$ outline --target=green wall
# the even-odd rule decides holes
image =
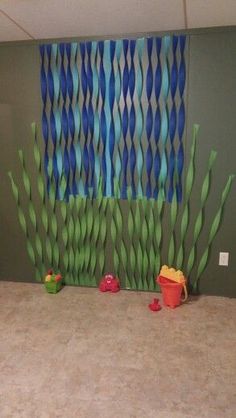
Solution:
[[[200,129],[198,141],[197,158],[199,162],[198,168],[197,181],[201,181],[204,169],[206,165],[209,152],[212,148],[218,152],[217,159],[214,166],[211,195],[207,208],[205,222],[208,223],[212,214],[216,212],[224,182],[229,173],[236,173],[236,120],[235,115],[236,93],[236,30],[229,32],[219,32],[203,34],[190,35],[189,78],[189,85],[187,134],[189,138],[192,124],[196,122],[200,124]],[[217,294],[236,297],[236,249],[235,240],[236,228],[234,218],[236,214],[236,201],[235,197],[236,185],[234,181],[225,209],[222,225],[212,245],[209,264],[200,281],[200,291],[204,293]],[[229,267],[218,266],[219,251],[226,251],[230,253]],[[194,204],[198,205],[200,190],[193,195]],[[201,243],[205,244],[207,237],[203,235]],[[187,146],[187,156],[189,151],[189,146]]]
[[[210,150],[214,149],[219,153],[214,168],[211,191],[205,214],[205,222],[208,227],[220,201],[220,196],[228,174],[236,172],[235,158],[236,152],[235,134],[236,130],[235,105],[236,101],[236,29],[189,33],[188,71],[187,130],[185,153],[187,163],[190,150],[192,125],[196,123],[200,124],[200,132],[198,138],[196,161],[197,174],[196,179],[196,185],[191,198],[192,224],[199,208],[200,189],[206,169],[207,161]],[[25,239],[18,222],[15,202],[13,198],[7,173],[10,169],[16,178],[22,175],[17,152],[20,147],[24,150],[30,167],[34,168],[30,125],[33,120],[40,126],[41,110],[40,84],[39,77],[39,59],[38,44],[28,43],[0,44],[0,138],[1,142],[0,165],[1,190],[0,219],[1,250],[0,273],[0,280],[34,281],[34,270],[28,258],[25,247]],[[226,205],[222,226],[212,246],[209,263],[200,281],[200,292],[208,294],[214,294],[230,296],[236,296],[236,259],[234,239],[236,231],[234,217],[236,213],[235,185],[234,183]],[[219,251],[226,251],[230,253],[229,267],[222,267],[218,266]],[[207,234],[203,233],[199,245],[199,254],[205,249]]]

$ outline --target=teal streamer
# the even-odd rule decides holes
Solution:
[[[94,166],[95,176],[96,192],[98,192],[99,182],[101,172],[100,165],[99,149],[100,143],[100,132],[99,109],[99,83],[97,65],[97,42],[93,41],[92,44],[91,59],[92,63],[93,85],[93,103],[95,104],[94,109],[94,131],[93,135],[95,160]]]
[[[159,178],[160,188],[160,192],[165,199],[165,186],[167,177],[168,169],[167,164],[166,147],[168,135],[168,119],[169,121],[168,114],[168,102],[167,104],[170,83],[169,70],[168,54],[171,40],[170,36],[165,36],[163,39],[164,66],[163,68],[162,81],[163,108],[161,118],[161,139],[162,147],[161,166]]]
[[[109,143],[109,135],[111,123],[111,112],[109,102],[109,86],[111,71],[110,48],[110,41],[105,41],[104,44],[104,57],[103,62],[104,66],[105,78],[106,87],[105,92],[105,99],[104,108],[106,119],[106,139],[105,150],[106,172],[106,196],[110,197],[112,193],[111,174],[111,169],[112,169],[110,156]]]
[[[79,178],[81,174],[81,158],[82,152],[81,150],[79,138],[81,125],[81,119],[79,103],[78,104],[79,98],[79,88],[80,82],[78,68],[76,60],[77,56],[78,46],[78,44],[74,42],[75,43],[71,43],[71,69],[73,84],[73,97],[75,98],[76,102],[73,108],[74,118],[75,137],[74,142],[74,146],[76,158],[76,170],[78,174]]]
[[[120,40],[116,41],[116,48],[115,53],[117,65],[117,70],[115,74],[115,88],[116,108],[116,112],[114,112],[114,117],[115,139],[115,150],[116,154],[115,165],[115,177],[117,180],[119,185],[120,184],[121,168],[121,153],[120,149],[121,135],[121,115],[120,108],[121,86],[121,75],[120,62],[122,47],[122,42],[123,41]]]
[[[84,189],[84,185],[82,179],[82,152],[80,142],[81,122],[81,118],[80,109],[78,104],[76,104],[74,110],[75,130],[75,138],[74,145],[76,160],[76,173],[78,178],[77,183],[78,193],[82,196],[86,195],[85,194]],[[78,88],[79,90],[79,85]]]
[[[73,65],[71,67],[73,83],[73,94],[75,98],[76,102],[74,106],[74,123],[75,131],[74,146],[76,162],[76,177],[77,181],[76,182],[79,195],[84,196],[85,194],[84,188],[84,184],[82,180],[82,151],[80,143],[81,125],[81,113],[79,104],[80,92],[80,78],[77,64],[76,59],[77,59],[78,45],[77,43],[71,43],[71,53],[72,61]]]
[[[51,67],[53,80],[54,94],[53,104],[51,109],[53,113],[55,120],[56,138],[56,142],[55,151],[57,166],[59,180],[61,176],[63,168],[63,163],[61,145],[61,134],[62,130],[61,119],[61,115],[59,106],[60,88],[60,83],[58,63],[58,44],[54,43],[53,42],[51,50]],[[61,192],[59,187],[59,197],[61,197]]]

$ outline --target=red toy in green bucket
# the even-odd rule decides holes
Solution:
[[[46,289],[48,293],[51,293],[55,294],[61,290],[62,286],[62,276],[59,274],[54,274],[52,269],[50,269],[47,274],[44,281],[45,289]]]
[[[182,302],[186,301],[188,296],[186,285],[186,280],[182,271],[171,268],[167,267],[169,266],[164,265],[161,269],[160,273],[156,280],[159,285],[160,285],[163,297],[164,304],[172,308],[179,306]],[[185,295],[182,300],[181,297],[183,290]]]

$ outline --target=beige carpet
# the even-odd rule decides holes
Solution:
[[[236,418],[236,326],[236,300],[216,297],[201,297],[173,310],[164,308],[158,313],[149,312],[147,305],[152,300],[153,294],[122,291],[117,294],[102,294],[96,289],[65,287],[58,295],[48,295],[42,285],[0,282],[0,417],[52,418],[56,417],[67,418],[147,418],[151,417],[164,418]]]

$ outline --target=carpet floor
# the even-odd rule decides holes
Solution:
[[[123,291],[116,294],[101,293],[97,289],[66,287],[56,295],[47,294],[42,285],[7,282],[0,282],[0,418],[94,418],[232,418],[236,417],[236,300],[219,297],[205,297],[193,298],[187,303],[173,310],[165,308],[156,313],[150,311],[147,306],[157,294]]]

